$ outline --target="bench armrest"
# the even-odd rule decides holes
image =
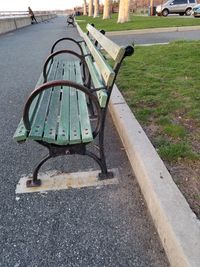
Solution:
[[[58,89],[58,86],[65,86],[64,88],[68,87],[80,90],[84,93],[90,98],[94,105],[96,109],[97,114],[97,118],[96,125],[93,131],[93,137],[95,138],[99,132],[101,126],[102,120],[102,114],[101,109],[97,96],[92,93],[88,88],[80,84],[71,81],[63,80],[55,80],[57,81],[53,81],[45,83],[38,87],[31,93],[26,102],[23,113],[23,120],[25,128],[29,131],[31,130],[31,125],[29,116],[29,112],[31,105],[31,104],[37,95],[46,90],[53,87]]]
[[[44,83],[48,82],[47,81],[47,68],[49,65],[49,63],[52,64],[54,57],[60,54],[69,54],[74,55],[74,56],[79,58],[81,63],[83,67],[83,79],[85,84],[88,84],[88,82],[90,78],[89,70],[85,60],[85,57],[83,55],[79,55],[79,54],[71,50],[59,50],[49,55],[45,62],[43,67],[43,71]],[[87,81],[86,79],[87,77]]]
[[[83,51],[82,46],[81,48],[80,42],[75,40],[75,39],[67,37],[59,39],[53,44],[53,45],[51,49],[51,54],[54,53],[54,50],[57,44],[63,41],[69,41],[74,42],[79,48],[82,56],[84,54]]]

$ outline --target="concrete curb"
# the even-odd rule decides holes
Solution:
[[[200,26],[184,26],[180,27],[176,27],[160,28],[153,28],[137,30],[130,30],[118,31],[106,32],[106,35],[109,36],[127,35],[137,34],[154,33],[171,32],[180,32],[185,31],[200,30]]]
[[[83,33],[84,34],[79,25],[76,21],[75,19],[75,25],[78,32],[81,37],[82,37]]]
[[[150,212],[171,265],[174,267],[200,267],[200,222],[190,208],[184,197],[175,184],[171,176],[149,140],[139,124],[116,86],[115,86],[112,93],[109,109],[115,124],[125,148],[133,170],[140,186]]]

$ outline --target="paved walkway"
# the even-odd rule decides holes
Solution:
[[[118,168],[120,175],[119,184],[99,187],[66,190],[54,192],[16,195],[15,188],[21,176],[29,174],[33,166],[46,152],[43,148],[31,142],[20,145],[13,142],[12,137],[22,113],[22,106],[26,98],[38,79],[44,60],[48,56],[52,43],[59,38],[66,36],[77,37],[77,31],[73,28],[66,28],[65,18],[58,18],[50,22],[34,25],[0,36],[0,130],[0,164],[1,168],[0,177],[1,181],[0,192],[1,196],[0,215],[0,267],[17,267],[56,266],[63,267],[78,266],[82,267],[89,266],[94,267],[98,266],[115,267],[121,266],[164,267],[169,266],[168,262],[150,217],[136,181],[132,174],[130,166],[123,147],[117,135],[111,120],[108,118],[106,136],[106,152],[109,168]],[[43,171],[55,169],[66,171],[97,169],[96,165],[89,159],[73,156],[69,158],[61,158],[50,161],[44,166]]]

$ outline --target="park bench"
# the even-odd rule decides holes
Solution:
[[[41,181],[38,177],[38,172],[41,167],[48,159],[62,155],[66,155],[77,154],[89,156],[96,161],[100,168],[99,179],[111,178],[113,175],[107,168],[104,150],[104,134],[105,122],[109,101],[113,86],[122,62],[125,57],[132,55],[134,50],[132,46],[123,47],[117,45],[88,23],[87,28],[89,34],[81,33],[82,40],[77,41],[71,38],[63,38],[56,41],[51,50],[51,53],[47,59],[43,67],[43,71],[37,83],[35,88],[28,98],[25,104],[22,118],[18,126],[14,135],[14,140],[20,143],[29,140],[33,140],[46,147],[50,153],[41,160],[34,170],[32,179],[27,181],[27,187],[41,186]],[[64,50],[54,51],[57,44],[66,40],[71,41],[79,47],[80,53],[70,50]],[[102,51],[106,52],[114,60],[114,67],[112,68]],[[91,142],[95,142],[95,147],[98,147],[98,152],[93,152],[88,146]],[[92,118],[90,110],[91,104],[95,113],[95,119]],[[70,56],[76,57],[72,60]]]
[[[75,15],[71,14],[67,16],[67,26],[72,25],[74,28],[75,24],[74,16]]]

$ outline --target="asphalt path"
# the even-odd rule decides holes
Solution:
[[[14,142],[12,137],[22,114],[23,107],[25,100],[33,88],[42,70],[42,65],[49,52],[54,41],[64,36],[79,38],[75,28],[67,28],[65,18],[57,18],[49,22],[33,25],[0,36],[0,147],[0,194],[1,198],[0,213],[0,267],[11,267],[80,266],[98,266],[115,267],[122,266],[165,267],[169,265],[135,178],[132,173],[126,154],[110,118],[108,118],[106,130],[106,141],[105,145],[107,160],[109,168],[118,168],[120,175],[119,184],[99,187],[53,191],[47,193],[15,194],[16,185],[21,177],[30,173],[35,163],[46,154],[45,149],[34,142],[28,142],[20,145]],[[51,160],[43,167],[42,171],[53,170],[59,170],[63,172],[98,169],[93,161],[83,156],[70,156]]]
[[[163,43],[167,43],[172,41],[183,40],[200,40],[200,30],[186,30],[188,31],[184,31],[178,32],[179,31],[173,32],[167,32],[151,33],[131,34],[123,35],[123,39],[121,35],[111,36],[110,37],[111,39],[121,45],[124,45],[132,43],[137,44],[135,45],[142,44],[148,44]]]

